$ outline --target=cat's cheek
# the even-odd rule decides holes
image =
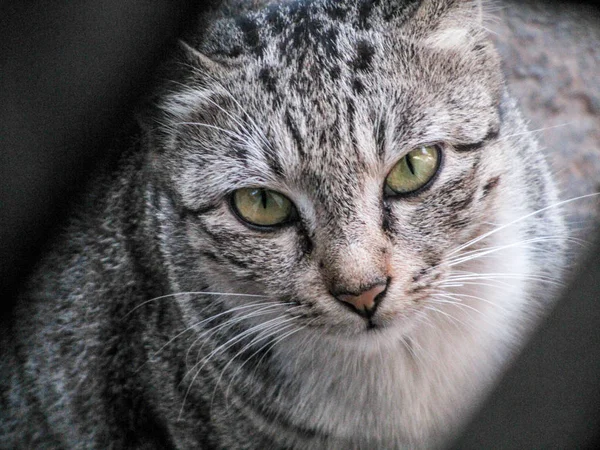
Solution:
[[[273,232],[254,230],[247,227],[228,215],[227,211],[219,211],[209,215],[191,220],[186,223],[186,238],[192,250],[211,265],[220,265],[222,270],[233,269],[234,274],[242,269],[244,273],[252,275],[255,279],[263,281],[272,279],[274,273],[292,272],[296,262],[300,255],[295,231],[291,226]],[[208,255],[213,255],[209,258],[204,258]]]

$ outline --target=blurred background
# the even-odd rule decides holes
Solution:
[[[530,130],[539,130],[537,135],[550,160],[562,192],[561,196],[564,200],[600,191],[600,10],[591,2],[557,2],[537,0],[520,1],[509,0],[492,3],[489,8],[493,19],[487,24],[492,38],[503,60],[503,66],[510,90],[519,101],[525,117],[530,120]],[[571,228],[576,236],[589,241],[593,240],[596,230],[600,229],[600,198],[571,202],[564,207]],[[574,248],[574,256],[582,254]]]
[[[68,212],[71,199],[82,189],[95,165],[106,156],[140,98],[152,88],[152,72],[170,52],[178,35],[190,26],[199,26],[195,19],[207,6],[206,2],[186,0],[139,1],[135,0],[82,0],[78,2],[16,1],[0,3],[0,288],[3,320],[8,320],[16,292],[39,256],[47,240]],[[509,85],[546,150],[565,199],[600,192],[600,13],[591,2],[565,2],[498,0],[488,7],[494,19],[486,25],[504,61],[504,69]],[[600,252],[590,245],[588,253],[576,246],[573,252],[574,281],[563,300],[533,340],[455,448],[591,448],[598,439],[600,401]],[[600,228],[599,199],[570,202],[564,209],[575,235],[591,243]]]

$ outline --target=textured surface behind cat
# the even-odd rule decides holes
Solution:
[[[426,0],[422,2],[317,2],[269,9],[242,19],[221,19],[194,49],[183,46],[168,82],[143,117],[143,133],[117,165],[103,175],[49,255],[17,311],[11,346],[2,345],[2,445],[51,446],[219,448],[372,448],[435,445],[462,420],[521,341],[523,333],[550,298],[563,259],[564,231],[557,209],[543,209],[556,202],[555,190],[543,157],[510,98],[504,93],[498,59],[480,27],[478,3]],[[282,192],[296,204],[298,221],[269,232],[246,227],[232,214],[227,197],[233,190],[256,185]],[[438,144],[444,160],[434,181],[413,196],[384,196],[384,179],[396,162],[412,149],[422,144]],[[354,292],[381,278],[388,280],[386,294],[368,321],[333,298],[332,291]],[[199,291],[231,293],[227,295],[192,294]]]
[[[592,3],[568,2],[553,2],[532,0],[527,2],[506,1],[497,3],[493,21],[487,26],[492,32],[490,36],[498,49],[511,92],[518,100],[525,117],[530,121],[529,128],[536,131],[541,145],[548,157],[558,185],[561,198],[568,199],[600,191],[600,79],[598,72],[600,61],[600,8]],[[572,235],[590,241],[600,226],[600,211],[598,199],[592,199],[565,204],[565,212]]]

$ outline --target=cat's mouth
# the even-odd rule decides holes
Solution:
[[[377,307],[373,308],[375,309],[369,310],[364,310],[357,313],[362,316],[365,321],[366,329],[369,332],[386,328],[385,324],[376,318],[376,313]]]
[[[382,325],[375,323],[372,319],[368,319],[366,327],[367,331],[370,332],[383,328]]]
[[[358,308],[352,304],[342,303],[351,313],[360,316],[364,322],[364,329],[368,332],[379,331],[392,328],[412,326],[414,317],[427,301],[430,295],[425,289],[420,290],[417,296],[413,295],[406,299],[403,307],[398,309],[384,305],[392,299],[386,299],[387,287],[378,297],[371,308]]]
[[[417,298],[413,298],[405,303],[404,307],[397,309],[392,309],[383,307],[376,310],[371,314],[363,316],[365,324],[364,327],[365,331],[372,332],[394,329],[401,329],[406,331],[418,325],[419,321],[415,318],[422,314],[424,309],[427,309],[427,304],[430,296],[425,293]]]
[[[295,305],[290,315],[299,318],[304,326],[308,328],[316,328],[336,335],[349,333],[350,336],[355,336],[357,332],[371,333],[394,329],[411,330],[415,325],[415,315],[419,315],[431,294],[423,290],[417,295],[407,296],[400,305],[387,296],[387,288],[371,308],[357,306],[348,302],[339,301],[329,298],[324,299],[324,301],[334,301],[344,308],[331,316],[327,312],[313,309],[315,304],[292,297],[286,297],[285,301]]]
[[[341,302],[342,305],[354,314],[357,314],[363,318],[367,323],[372,325],[374,327],[378,326],[374,323],[373,319],[377,311],[380,302],[375,302],[373,306],[369,308],[365,306],[361,307],[358,307],[350,303],[345,302]]]

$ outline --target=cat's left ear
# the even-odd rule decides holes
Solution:
[[[187,62],[205,74],[211,76],[209,75],[217,76],[226,70],[224,66],[208,57],[185,41],[180,39],[178,42],[180,56]]]
[[[481,0],[423,0],[415,13],[403,31],[424,44],[428,46],[443,49],[454,49],[468,48],[475,42],[485,37],[484,18],[484,7]]]
[[[159,68],[158,79],[170,80],[161,84],[150,96],[140,103],[136,116],[138,124],[142,132],[142,143],[153,149],[160,149],[170,146],[171,133],[168,127],[161,126],[175,118],[183,120],[188,112],[197,107],[202,97],[199,93],[203,90],[210,90],[212,85],[219,82],[227,73],[227,67],[219,62],[213,60],[183,40],[179,40],[171,59]],[[189,90],[189,95],[179,86],[188,86],[196,88]]]

